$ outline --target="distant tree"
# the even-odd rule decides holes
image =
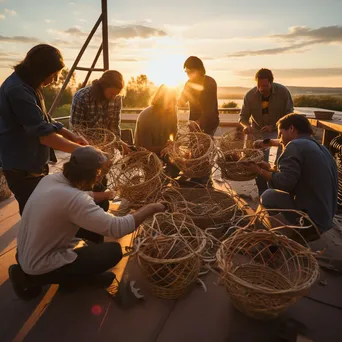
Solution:
[[[342,97],[340,96],[318,95],[302,95],[300,96],[295,96],[294,99],[294,106],[297,107],[311,107],[332,110],[342,111]]]
[[[237,108],[237,106],[238,106],[236,102],[232,101],[231,101],[227,103],[223,103],[221,106],[221,108]]]
[[[46,107],[48,111],[49,110],[54,100],[57,96],[69,72],[69,70],[67,69],[63,69],[60,74],[58,80],[47,87],[44,88],[43,91]],[[60,107],[66,104],[71,104],[73,95],[72,90],[75,87],[76,83],[76,76],[74,72],[69,82],[67,87],[63,93],[59,103],[57,107]]]
[[[141,74],[135,78],[133,76],[128,82],[126,88],[126,94],[123,100],[124,107],[147,107],[149,104],[154,86],[154,84],[150,81],[146,75]]]

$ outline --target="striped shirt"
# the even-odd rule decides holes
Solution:
[[[70,127],[78,125],[89,128],[103,128],[109,130],[119,137],[121,136],[120,130],[120,126],[122,102],[122,97],[118,96],[112,101],[108,101],[106,100],[102,101],[96,98],[92,89],[93,86],[88,86],[77,91],[73,98],[72,103],[70,121]]]

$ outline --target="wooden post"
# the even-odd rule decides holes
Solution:
[[[63,85],[53,103],[49,111],[49,115],[53,116],[52,115],[59,102],[61,98],[62,94],[66,88],[72,76],[72,75],[76,68],[86,49],[90,41],[101,23],[102,19],[102,13],[93,28],[85,42],[75,61],[68,74]]]
[[[109,59],[108,40],[108,19],[107,4],[107,0],[102,0],[102,34],[103,54],[103,65],[105,70],[109,70]]]
[[[99,58],[103,48],[103,44],[101,44],[92,64],[90,69],[94,69]],[[92,70],[89,70],[84,81],[82,85],[82,89],[83,88],[86,86],[92,72]]]

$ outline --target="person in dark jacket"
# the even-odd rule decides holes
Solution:
[[[321,233],[325,232],[331,228],[333,219],[337,209],[338,176],[336,163],[329,151],[312,137],[313,131],[308,119],[301,115],[292,113],[287,115],[280,119],[277,123],[280,142],[284,147],[284,151],[279,158],[276,170],[272,170],[269,164],[265,162],[250,165],[249,170],[261,176],[264,180],[268,182],[269,189],[264,192],[261,197],[261,205],[267,209],[292,209],[306,213],[315,224]],[[292,224],[299,225],[299,215],[294,212],[284,212],[285,218]]]
[[[88,144],[84,138],[76,135],[67,129],[59,122],[55,121],[47,114],[41,89],[55,81],[64,66],[63,58],[59,50],[50,45],[40,44],[30,50],[23,61],[14,67],[14,71],[2,84],[0,90],[0,158],[2,162],[2,167],[9,187],[19,204],[19,210],[22,215],[26,202],[41,179],[48,174],[48,161],[54,157],[53,148],[70,153],[77,147]]]

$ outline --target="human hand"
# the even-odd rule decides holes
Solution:
[[[73,141],[78,144],[84,146],[90,145],[89,144],[89,142],[83,137],[78,135],[74,135]]]
[[[274,131],[274,129],[272,125],[265,125],[265,126],[261,128],[261,132],[269,132],[269,133]]]
[[[126,143],[122,143],[123,154],[125,155],[130,153],[133,152],[131,148],[130,150],[130,148]]]
[[[245,169],[251,173],[256,174],[260,174],[261,168],[257,164],[253,162],[248,162],[250,163],[245,163]]]
[[[106,191],[105,192],[106,196],[107,194],[107,198],[108,200],[112,200],[114,199],[116,195],[116,191],[110,190]]]
[[[265,171],[270,171],[271,169],[271,168],[270,164],[264,161],[260,161],[262,162],[258,162],[257,165],[262,169],[267,170]]]
[[[157,203],[152,203],[148,205],[151,206],[153,213],[165,212],[164,211],[166,210],[166,206],[162,203],[161,202]]]
[[[243,133],[246,134],[252,134],[252,128],[249,124],[247,127],[246,125],[243,129]]]

